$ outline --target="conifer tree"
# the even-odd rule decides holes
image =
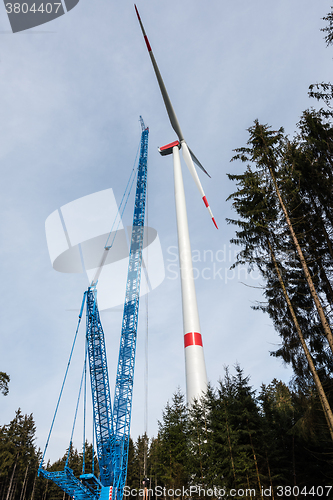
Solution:
[[[10,379],[9,375],[4,372],[0,372],[0,392],[5,396],[8,394],[9,390],[8,383],[9,385]]]
[[[194,485],[201,485],[208,488],[213,484],[212,479],[214,475],[214,467],[212,467],[213,458],[211,452],[213,448],[210,424],[211,411],[214,404],[215,398],[214,392],[211,386],[209,385],[205,394],[200,400],[194,400],[189,408],[188,429],[189,468],[190,474],[190,483]]]
[[[145,476],[144,474],[145,470],[145,463],[144,465],[145,457],[145,450],[147,438],[145,434],[141,436],[138,436],[137,440],[135,444],[135,454],[133,463],[134,467],[134,478],[136,488],[142,488],[142,481]]]
[[[328,109],[321,109],[320,111],[323,116],[329,117],[333,115],[332,109],[333,89],[333,85],[329,82],[323,82],[321,83],[311,84],[309,87],[309,96],[324,102]],[[331,11],[322,19],[327,22],[327,25],[321,29],[325,34],[325,39],[327,46],[333,45],[333,7],[331,7]]]
[[[307,260],[295,231],[288,209],[283,198],[283,194],[278,184],[278,177],[281,157],[283,157],[284,147],[286,140],[283,136],[283,128],[276,132],[270,130],[268,126],[262,125],[256,120],[254,126],[249,128],[250,137],[247,148],[240,148],[236,150],[237,154],[234,159],[240,158],[244,161],[254,162],[258,171],[262,172],[262,175],[270,175],[278,201],[290,233],[291,239],[297,252],[311,295],[316,307],[326,338],[333,355],[333,337],[330,325],[322,305],[320,298],[314,285],[314,282],[308,265]]]
[[[129,441],[128,460],[127,475],[126,482],[126,486],[128,486],[132,489],[133,488],[137,488],[139,480],[137,470],[137,457],[136,457],[134,444],[132,438],[130,438]]]
[[[159,475],[160,471],[159,467],[160,445],[160,441],[159,437],[155,438],[153,437],[150,441],[149,451],[148,458],[148,476],[150,479],[150,487],[153,489],[162,484],[162,482]]]
[[[35,470],[38,466],[39,454],[35,447],[35,437],[36,429],[32,414],[30,415],[23,415],[20,409],[18,409],[12,421],[7,425],[0,428],[0,486],[3,498],[10,497],[14,500],[19,500],[23,489],[26,491],[31,487]]]
[[[225,422],[225,426],[220,425],[220,429],[221,443],[224,443],[224,448],[230,451],[229,456],[230,465],[228,467],[228,461],[224,459],[223,474],[228,481],[228,487],[254,489],[261,491],[261,485],[263,474],[261,462],[262,461],[260,447],[261,420],[254,392],[249,384],[249,377],[244,377],[242,369],[236,364],[236,375],[231,377],[227,369],[224,378],[219,384],[217,401],[221,416]],[[225,452],[225,457],[228,456]]]
[[[289,389],[283,382],[274,379],[271,383],[266,386],[263,383],[258,399],[261,403],[261,409],[263,417],[263,455],[270,486],[293,484],[293,466],[292,443],[292,436],[290,432],[293,427],[295,411],[292,395]]]
[[[295,184],[295,180],[300,178],[299,171],[294,167],[300,154],[295,144],[291,145],[283,135],[283,128],[275,133],[255,120],[255,125],[249,129],[250,136],[247,148],[239,148],[233,160],[238,159],[255,165],[255,173],[249,165],[244,175],[228,177],[238,181],[239,190],[228,198],[233,198],[233,206],[243,219],[239,221],[230,221],[241,227],[234,242],[242,244],[246,248],[239,254],[238,263],[257,264],[266,281],[265,294],[269,305],[259,307],[269,313],[283,340],[283,348],[277,351],[274,355],[282,355],[285,361],[292,362],[295,371],[298,375],[304,371],[304,358],[313,377],[317,388],[330,432],[333,440],[333,415],[327,398],[317,373],[316,367],[324,362],[330,370],[332,365],[332,356],[328,356],[325,343],[333,352],[333,338],[330,326],[329,317],[324,309],[325,299],[329,302],[330,292],[330,284],[322,265],[324,261],[319,253],[320,245],[312,244],[314,239],[322,244],[325,239],[314,232],[308,208],[310,198],[300,197],[300,190]],[[298,260],[288,258],[293,244]],[[297,336],[292,335],[296,329]],[[303,191],[307,188],[302,184]],[[304,289],[305,283],[309,289]]]
[[[188,438],[187,411],[184,396],[179,389],[173,395],[171,404],[168,402],[163,412],[162,422],[159,423],[158,441],[159,439],[158,455],[159,469],[157,472],[161,481],[163,486],[167,486],[174,489],[178,488],[187,487],[188,481]]]

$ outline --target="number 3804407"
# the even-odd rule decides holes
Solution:
[[[8,14],[15,13],[26,13],[30,12],[35,13],[47,13],[49,14],[53,12],[57,13],[59,9],[62,4],[60,3],[48,3],[44,4],[44,3],[39,4],[33,3],[29,9],[28,3],[6,3],[6,11]]]

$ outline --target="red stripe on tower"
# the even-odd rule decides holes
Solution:
[[[184,335],[184,346],[185,348],[192,345],[203,346],[201,333],[195,332],[189,332]]]
[[[109,500],[113,500],[112,499],[113,486],[110,486],[109,495]]]

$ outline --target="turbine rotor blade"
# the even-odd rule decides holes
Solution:
[[[190,148],[188,146],[188,149],[192,158],[193,162],[196,163],[196,164],[207,176],[211,178],[211,177],[207,171],[205,169],[200,162],[196,157]]]
[[[185,141],[179,124],[161,75],[154,56],[147,36],[144,28],[136,5],[134,5],[141,29],[152,63],[154,70],[160,89],[171,125],[177,135],[182,147],[183,156],[186,164],[195,182],[208,211],[216,228],[218,228],[204,192],[196,170],[194,166],[193,161],[210,177],[208,173],[201,164],[194,154],[188,147]]]
[[[178,137],[180,142],[184,140],[184,138],[177,118],[172,105],[164,83],[158,67],[154,56],[149,42],[144,28],[136,5],[134,5],[135,9],[140,25],[147,48],[150,56],[155,73],[160,89],[164,102],[169,119],[172,127],[176,133]]]
[[[191,154],[189,149],[184,139],[181,143],[183,157],[186,164],[198,189],[205,205],[209,213],[216,228],[218,229],[218,227],[206,197],[199,178],[196,170],[194,166]]]

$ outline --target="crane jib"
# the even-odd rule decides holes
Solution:
[[[56,484],[67,494],[76,500],[122,500],[123,490],[126,482],[131,415],[136,345],[140,290],[147,182],[148,129],[140,116],[142,128],[132,231],[126,289],[115,390],[113,409],[112,410],[104,333],[100,318],[97,301],[97,290],[95,282],[85,293],[86,303],[86,340],[89,363],[97,453],[100,475],[98,479],[93,473],[83,473],[77,479],[67,463],[63,471],[48,471],[40,464],[39,473]],[[81,320],[83,306],[79,316]]]

